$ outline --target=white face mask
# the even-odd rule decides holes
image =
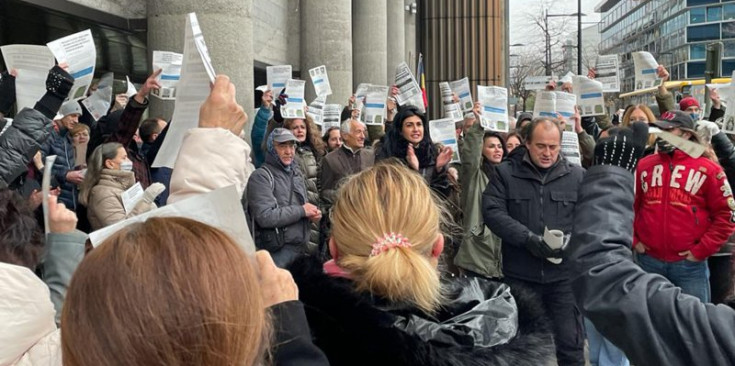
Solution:
[[[133,165],[132,161],[128,160],[124,160],[120,165],[120,170],[125,171],[132,171],[133,167]]]

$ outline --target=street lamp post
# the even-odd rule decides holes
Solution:
[[[577,69],[577,75],[581,76],[582,70],[582,20],[581,22],[582,13],[581,0],[578,0],[578,9],[577,16],[578,24],[577,31],[578,29],[577,40],[577,52],[578,56]]]
[[[581,57],[582,54],[581,49],[581,17],[587,15],[582,13],[581,12],[581,0],[578,0],[578,5],[579,9],[577,13],[567,14],[548,14],[548,9],[545,9],[544,21],[544,25],[546,53],[545,72],[546,76],[551,76],[551,44],[548,26],[548,17],[578,17],[578,33],[577,38],[578,46],[577,44],[578,52],[578,70],[577,74],[581,74],[581,66],[582,62]]]

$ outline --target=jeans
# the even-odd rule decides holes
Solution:
[[[280,250],[270,253],[275,265],[280,268],[286,268],[292,264],[296,259],[304,254],[304,250],[301,246],[295,245],[285,244]]]
[[[612,343],[608,340],[604,338],[602,334],[596,329],[591,321],[586,318],[584,320],[587,337],[589,345],[589,358],[591,366],[628,366],[631,364],[624,353]]]
[[[665,262],[644,254],[639,254],[637,260],[639,265],[644,271],[661,275],[666,278],[674,285],[681,288],[682,292],[699,298],[704,303],[710,302],[710,295],[709,270],[707,260],[700,262],[689,261],[685,259],[677,262]]]
[[[506,276],[501,280],[510,286],[522,286],[536,293],[552,323],[558,366],[584,366],[585,362],[584,353],[584,330],[583,317],[577,308],[569,280],[540,284]]]

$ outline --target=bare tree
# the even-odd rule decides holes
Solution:
[[[547,75],[554,73],[560,73],[563,69],[566,61],[563,54],[563,43],[570,33],[569,31],[572,18],[566,14],[555,14],[553,10],[559,8],[557,0],[540,0],[536,9],[525,14],[525,19],[529,26],[525,29],[529,31],[533,28],[538,31],[526,44],[533,51],[536,56],[531,66],[541,65]]]
[[[543,70],[539,67],[533,64],[538,61],[538,56],[530,52],[526,53],[520,54],[513,58],[510,75],[510,81],[509,85],[511,94],[512,95],[520,99],[523,112],[525,111],[528,98],[531,96],[532,90],[527,90],[525,85],[526,81],[529,76],[538,76],[543,75]]]

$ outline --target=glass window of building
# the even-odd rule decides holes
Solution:
[[[695,26],[691,26],[687,28],[687,42],[696,42],[710,40],[720,39],[720,24],[709,24],[707,25]]]
[[[726,41],[724,42],[723,43],[723,47],[724,53],[723,57],[735,57],[735,41]]]
[[[729,4],[723,5],[723,20],[728,20],[735,19],[735,3],[731,4]]]
[[[687,78],[691,79],[692,78],[699,78],[704,77],[705,68],[705,64],[704,60],[699,62],[688,62],[687,65]]]
[[[719,21],[722,19],[722,10],[721,6],[715,6],[713,7],[708,7],[707,10],[707,20],[708,22]]]
[[[690,59],[695,60],[701,59],[705,59],[706,55],[706,50],[705,44],[691,44],[690,47]]]
[[[735,22],[725,22],[723,23],[722,24],[722,38],[724,39],[731,38],[735,38]]]
[[[696,8],[690,9],[690,24],[693,24],[702,23],[706,21],[705,14],[706,9],[702,7],[703,8]]]
[[[687,0],[687,6],[693,6],[711,4],[718,3],[721,1],[717,0]]]
[[[730,77],[735,69],[735,60],[723,60],[722,63],[722,75],[726,77]]]

